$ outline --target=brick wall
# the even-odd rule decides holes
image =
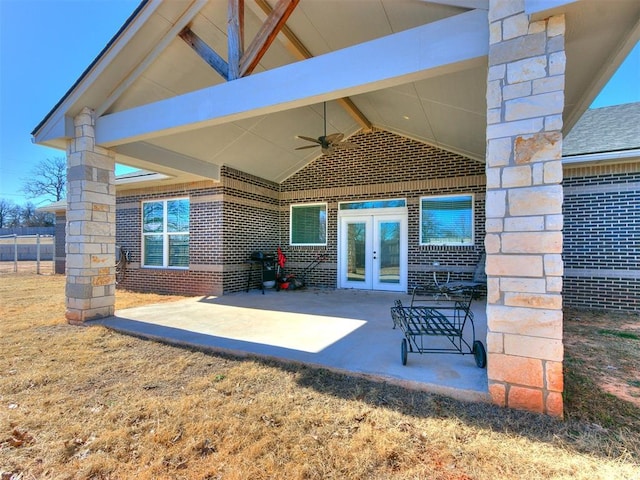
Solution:
[[[349,140],[359,145],[358,150],[346,150],[320,157],[281,185],[226,167],[221,170],[221,182],[202,182],[184,185],[120,192],[117,199],[117,244],[132,251],[132,261],[118,287],[135,290],[196,295],[215,295],[245,290],[248,278],[248,259],[253,251],[274,252],[281,245],[287,257],[287,273],[299,274],[320,254],[326,254],[328,259],[307,275],[307,284],[324,287],[335,287],[337,276],[337,211],[339,201],[391,198],[406,198],[409,212],[409,286],[431,281],[432,262],[458,269],[453,278],[470,278],[482,250],[484,234],[484,164],[384,131],[356,135]],[[141,201],[172,198],[190,197],[190,270],[141,268]],[[438,195],[450,193],[475,193],[475,245],[464,247],[439,247],[419,246],[419,197],[426,195]],[[328,247],[289,247],[289,204],[328,201]],[[256,272],[251,287],[258,285]]]
[[[360,133],[350,137],[349,142],[358,145],[358,149],[336,150],[332,155],[323,155],[281,184],[281,210],[280,225],[282,244],[288,246],[289,232],[289,205],[327,201],[328,238],[326,247],[286,247],[289,270],[298,274],[320,253],[327,253],[328,259],[306,277],[309,284],[336,288],[337,276],[337,240],[338,202],[360,200],[403,198],[407,199],[408,215],[408,254],[409,262],[408,287],[432,282],[433,261],[438,261],[443,268],[451,267],[457,271],[451,279],[470,279],[483,249],[485,207],[485,179],[484,164],[383,130],[375,130],[370,133]],[[450,194],[454,193],[475,193],[475,245],[458,247],[442,246],[419,246],[419,200],[421,196]]]
[[[579,168],[565,168],[564,189],[564,256],[565,264],[564,287],[564,304],[571,307],[614,309],[640,311],[640,163],[596,166]]]
[[[222,253],[224,260],[224,293],[244,290],[247,286],[248,265],[247,261],[253,251],[259,251],[274,254],[279,243],[278,206],[279,185],[274,183],[224,166],[222,170],[224,189],[223,222],[225,226],[222,245]]]
[[[119,288],[170,294],[203,295],[217,295],[245,289],[247,285],[248,267],[247,261],[254,250],[274,252],[278,242],[278,185],[228,168],[223,168],[220,182],[207,181],[175,186],[158,187],[122,192],[117,199],[117,244],[131,251],[131,261],[118,285]],[[141,206],[143,201],[167,199],[187,196],[190,200],[190,265],[188,270],[163,268],[141,268]]]
[[[221,217],[219,204],[221,203],[222,185],[214,182],[200,182],[191,184],[126,191],[118,195],[116,206],[116,244],[131,251],[131,262],[126,268],[124,275],[119,281],[118,288],[167,294],[206,295],[221,293],[222,277],[220,268],[216,268],[221,262],[220,247],[221,230],[213,227],[221,223],[215,219]],[[155,268],[141,268],[142,260],[142,239],[141,229],[143,201],[168,199],[188,196],[190,200],[190,270]]]

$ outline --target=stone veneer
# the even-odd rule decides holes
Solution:
[[[84,108],[74,119],[75,138],[68,141],[67,148],[66,280],[66,319],[73,324],[80,324],[90,319],[108,316],[114,314],[115,296],[115,237],[116,223],[115,212],[114,155],[109,151],[95,145],[95,125],[94,112],[88,108]]]
[[[524,12],[524,0],[489,0],[490,43],[487,97],[487,165],[486,238],[488,289],[487,305],[488,335],[487,339],[489,392],[495,404],[559,416],[563,416],[563,370],[562,285],[563,171],[561,162],[565,59],[564,44],[565,20],[563,15],[532,22]]]

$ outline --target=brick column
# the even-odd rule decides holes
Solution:
[[[562,254],[563,202],[561,153],[565,61],[564,42],[565,16],[557,16],[532,23],[524,11],[524,0],[489,0],[490,46],[487,91],[487,160],[486,237],[488,288],[487,308],[488,330],[487,342],[489,392],[495,404],[559,416],[563,415],[563,374],[562,283],[563,267]]]
[[[81,324],[87,320],[108,316],[114,314],[115,294],[115,210],[114,155],[108,150],[95,146],[94,117],[93,111],[85,107],[74,120],[75,138],[67,142],[67,179],[66,272],[66,317],[69,323]]]

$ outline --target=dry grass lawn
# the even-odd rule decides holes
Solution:
[[[0,479],[10,479],[420,479],[640,479],[640,320],[639,316],[566,312],[566,417],[565,421],[481,404],[468,404],[443,397],[297,365],[218,355],[182,349],[118,334],[100,327],[70,327],[64,320],[64,278],[60,276],[0,275]],[[118,291],[118,309],[175,298]]]

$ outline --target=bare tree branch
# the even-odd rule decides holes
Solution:
[[[10,200],[4,199],[0,199],[0,228],[3,228],[9,225],[12,215],[15,211],[16,205]]]
[[[58,201],[66,196],[66,170],[67,166],[65,157],[54,157],[56,158],[42,160],[35,166],[31,172],[30,178],[22,180],[24,181],[22,190],[29,198],[33,198],[43,196],[48,196],[54,201]]]

